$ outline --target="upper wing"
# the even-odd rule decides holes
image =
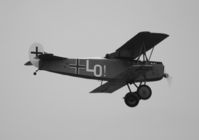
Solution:
[[[167,34],[159,33],[141,32],[139,33],[128,41],[122,46],[114,52],[106,55],[106,58],[117,58],[130,59],[134,59],[139,56],[143,53],[143,51],[145,52],[149,50],[155,46],[156,45],[163,40],[169,36]]]

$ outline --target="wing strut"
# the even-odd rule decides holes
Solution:
[[[153,47],[150,53],[149,60],[150,60],[154,50],[154,47]]]
[[[147,51],[146,50],[146,46],[144,42],[143,42],[142,46],[141,44],[140,54],[137,58],[136,60],[139,61],[141,56],[142,56],[143,61],[147,61],[147,62],[151,59],[149,58],[148,58],[146,53]],[[150,56],[151,58],[151,53]],[[154,50],[154,47],[153,48]]]
[[[130,92],[132,92],[130,87],[128,83],[127,86]]]

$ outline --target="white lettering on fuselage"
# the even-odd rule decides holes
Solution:
[[[88,72],[92,72],[93,73],[95,77],[99,77],[106,76],[106,65],[102,66],[99,64],[95,64],[93,68],[94,69],[90,68],[89,64],[89,60],[86,60],[86,71]]]

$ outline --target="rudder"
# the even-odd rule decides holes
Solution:
[[[40,62],[39,56],[44,54],[44,50],[42,45],[39,43],[34,43],[30,46],[29,51],[29,59],[32,65],[36,66],[34,67],[39,67],[39,60]]]

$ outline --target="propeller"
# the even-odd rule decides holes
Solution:
[[[166,78],[169,85],[170,87],[172,83],[172,78],[173,80],[172,75],[171,77],[168,73],[164,73],[163,77]]]

